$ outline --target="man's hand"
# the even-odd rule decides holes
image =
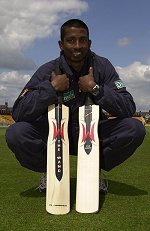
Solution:
[[[61,92],[67,90],[69,87],[69,77],[68,79],[66,74],[58,75],[57,76],[55,72],[54,72],[52,72],[51,77],[51,83],[57,93],[59,91]]]
[[[96,84],[94,81],[93,70],[93,69],[94,68],[90,67],[88,75],[87,75],[80,77],[78,82],[80,91],[87,92],[91,92],[91,91]]]

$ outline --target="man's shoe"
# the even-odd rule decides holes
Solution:
[[[100,183],[99,188],[99,192],[103,194],[107,194],[108,192],[108,181],[102,177],[102,176],[101,174],[99,185]]]
[[[102,178],[102,175],[100,178],[99,192],[105,194],[109,193],[108,192],[108,181],[106,179]],[[40,184],[37,189],[41,192],[46,192],[46,173],[42,173],[40,180]]]
[[[37,189],[41,192],[46,192],[46,173],[42,173],[40,180],[40,184]]]

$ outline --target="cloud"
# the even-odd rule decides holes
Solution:
[[[147,62],[150,66],[150,57],[147,58]]]
[[[4,102],[9,102],[9,106],[11,106],[15,103],[14,102],[20,93],[22,89],[29,80],[31,77],[30,75],[22,74],[16,71],[13,71],[9,72],[4,72],[0,74],[0,104],[4,104]]]
[[[24,0],[15,0],[11,5],[11,1],[1,0],[0,5],[0,63],[0,67],[5,68],[16,70],[20,70],[24,69],[28,70],[32,69],[36,66],[33,61],[24,56],[23,50],[31,46],[33,42],[37,39],[44,38],[51,35],[55,32],[58,25],[60,21],[71,15],[79,15],[88,9],[88,5],[85,1],[79,0],[26,0],[24,3]]]
[[[126,37],[122,37],[124,38],[120,38],[117,42],[117,43],[119,47],[123,47],[127,46],[130,42],[130,39]]]
[[[150,65],[145,65],[140,62],[135,62],[130,65],[125,67],[116,67],[117,72],[119,73],[120,77],[124,82],[126,86],[128,91],[133,95],[135,102],[137,106],[137,110],[140,111],[149,111],[150,109],[150,69]]]
[[[12,49],[8,46],[9,47],[4,46],[3,47],[1,42],[0,47],[0,67],[7,69],[18,70],[31,70],[36,68],[34,61],[24,56],[25,55],[21,52],[22,51],[15,48],[12,48]]]

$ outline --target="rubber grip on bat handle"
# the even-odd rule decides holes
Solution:
[[[89,94],[86,96],[85,105],[92,105],[93,103],[93,102],[90,96],[89,95]]]
[[[61,104],[62,104],[63,100],[62,93],[58,93],[58,103]]]

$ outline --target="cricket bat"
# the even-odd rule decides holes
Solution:
[[[82,213],[96,213],[99,209],[99,163],[100,159],[99,157],[100,153],[99,148],[98,125],[99,119],[99,105],[94,105],[89,96],[88,95],[86,102],[84,106],[79,107],[79,135],[78,146],[77,169],[77,175],[76,198],[76,211]]]
[[[50,105],[48,108],[49,133],[47,145],[47,175],[46,198],[46,212],[53,214],[65,214],[69,213],[70,209],[70,176],[69,155],[69,151],[68,128],[69,108],[62,104],[61,102],[56,105]]]

